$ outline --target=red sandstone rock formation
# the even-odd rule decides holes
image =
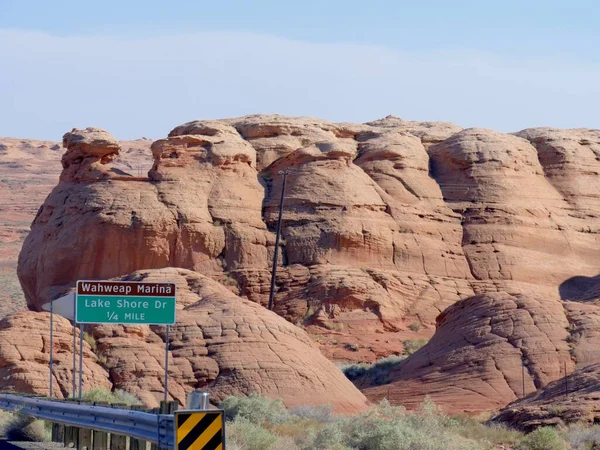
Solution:
[[[574,372],[567,377],[555,381],[538,391],[505,407],[490,420],[495,423],[502,423],[526,432],[541,426],[557,426],[577,423],[591,425],[597,424],[600,420],[600,364],[592,364]]]
[[[29,232],[31,224],[44,200],[56,185],[62,171],[61,160],[65,150],[60,143],[54,142],[0,137],[0,286],[0,317],[4,317],[7,313],[26,310],[25,299],[16,274],[17,268],[17,260],[23,241]],[[131,177],[145,177],[153,162],[150,150],[151,140],[142,138],[132,141],[119,141],[121,148],[118,156],[110,162],[111,174],[131,175]]]
[[[154,164],[147,180],[121,176],[110,170],[115,149],[106,135],[94,129],[75,132],[87,147],[66,138],[68,164],[61,181],[40,210],[20,256],[19,275],[31,309],[66,291],[79,278],[109,278],[138,270],[174,266],[199,271],[227,285],[233,291],[264,306],[267,298],[282,170],[290,170],[284,205],[283,242],[277,282],[276,312],[313,333],[327,356],[342,359],[370,359],[402,350],[400,340],[417,335],[406,327],[420,321],[428,334],[439,313],[437,334],[430,343],[395,371],[392,384],[367,391],[373,399],[389,396],[395,402],[413,405],[428,394],[436,401],[462,409],[480,410],[503,405],[519,396],[520,361],[526,356],[526,390],[540,388],[559,377],[561,364],[579,351],[588,364],[596,361],[587,344],[595,335],[595,302],[562,302],[581,290],[577,280],[597,276],[600,259],[599,208],[595,191],[600,140],[596,130],[533,129],[510,135],[479,129],[462,130],[450,124],[408,122],[392,117],[362,125],[334,124],[316,119],[250,115],[244,118],[186,123],[152,145]],[[358,342],[358,352],[343,350],[347,342]],[[496,326],[490,312],[501,318]],[[581,334],[568,334],[575,326]]]
[[[412,408],[418,406],[427,395],[447,408],[456,411],[483,411],[504,406],[520,397],[524,390],[528,394],[561,377],[564,365],[571,371],[573,367],[567,343],[568,333],[568,323],[560,302],[501,293],[490,293],[472,297],[454,304],[438,316],[436,332],[431,341],[391,372],[390,377],[394,380],[389,384],[364,390],[366,394],[373,402],[386,398],[395,403],[400,403]]]
[[[21,312],[7,316],[0,323],[0,374],[3,390],[49,395],[50,327],[49,313]],[[72,325],[65,319],[55,315],[53,347],[54,368],[53,373],[53,395],[59,398],[67,398],[72,392],[72,361],[73,349],[72,338],[73,334]],[[82,380],[87,390],[97,388],[108,389],[112,387],[107,370],[98,364],[98,359],[86,341],[84,341],[83,376]],[[79,330],[76,329],[76,345],[79,346]]]

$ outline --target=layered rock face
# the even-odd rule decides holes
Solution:
[[[49,395],[50,329],[49,313],[22,312],[7,316],[0,323],[0,374],[3,390]],[[55,315],[53,347],[53,396],[65,398],[72,394],[73,376],[72,365],[73,345],[72,341],[73,333],[72,325],[65,319]],[[107,370],[98,363],[98,359],[88,343],[84,340],[83,353],[83,365],[82,380],[87,390],[98,388],[107,390],[112,387]],[[79,329],[75,330],[77,351],[79,353]]]
[[[549,144],[540,152],[524,139],[487,130],[468,129],[429,149],[432,163],[432,175],[440,185],[446,200],[454,210],[461,212],[463,223],[463,247],[473,275],[478,280],[512,281],[511,288],[518,282],[551,287],[556,295],[556,287],[573,275],[596,276],[600,260],[596,250],[600,243],[597,225],[589,221],[594,215],[583,215],[571,198],[576,197],[583,200],[589,196],[587,189],[581,191],[576,184],[570,185],[570,193],[557,189],[555,178],[551,174],[559,170],[548,155],[553,152],[559,154],[563,144],[553,147]],[[572,146],[581,139],[577,131],[570,133],[564,131],[563,136],[570,136]],[[573,177],[579,173],[570,165],[568,176]],[[522,134],[535,136],[534,130]],[[567,170],[561,170],[566,176]]]
[[[250,116],[237,119],[188,122],[152,145],[154,164],[147,177],[128,177],[111,170],[119,145],[99,129],[77,130],[65,136],[66,153],[61,181],[42,206],[21,253],[18,273],[31,309],[63,293],[79,278],[108,278],[139,270],[173,266],[198,271],[227,286],[233,292],[264,306],[267,301],[283,172],[287,173],[275,311],[290,322],[303,326],[318,340],[325,355],[333,359],[370,360],[401,351],[404,339],[431,335],[434,324],[439,328],[430,343],[394,371],[392,384],[367,391],[371,398],[391,397],[395,403],[417,404],[427,393],[440,403],[472,411],[502,406],[522,394],[523,379],[527,393],[560,377],[563,365],[573,371],[570,353],[587,354],[585,362],[594,362],[585,337],[574,343],[573,327],[581,327],[583,336],[593,336],[595,303],[573,298],[588,288],[600,264],[597,193],[598,130],[529,129],[511,136],[484,129],[461,129],[451,124],[408,122],[392,117],[362,125],[330,123],[316,119],[273,116]]]
[[[367,389],[366,393],[373,401],[387,397],[391,401],[413,407],[418,406],[427,394],[440,403],[457,411],[483,411],[501,407],[525,394],[531,393],[562,376],[564,367],[571,372],[573,365],[567,344],[568,324],[561,303],[506,293],[490,293],[476,296],[456,303],[438,316],[437,330],[430,342],[389,374],[394,382],[384,386]]]
[[[30,225],[44,200],[56,185],[61,173],[61,159],[65,151],[61,142],[42,141],[0,137],[0,284],[3,288],[0,292],[0,317],[4,317],[7,313],[26,310],[25,298],[17,277],[17,259],[23,242],[30,230]],[[118,156],[110,162],[111,170],[123,174],[130,174],[131,178],[144,176],[151,167],[153,162],[150,150],[151,140],[142,138],[132,141],[119,141],[121,148]]]
[[[568,376],[553,382],[537,392],[517,401],[512,403],[500,411],[492,418],[492,422],[504,424],[525,431],[530,431],[541,426],[558,426],[578,423],[589,425],[596,425],[600,419],[600,412],[598,406],[600,399],[600,364],[592,364],[576,371]]]
[[[279,194],[282,180],[279,170],[289,170],[284,207],[283,245],[276,303],[278,312],[292,322],[348,331],[370,328],[361,351],[353,357],[370,358],[401,349],[399,342],[381,351],[371,338],[376,330],[394,335],[416,320],[431,325],[440,310],[472,292],[469,269],[460,245],[462,236],[459,217],[444,204],[439,186],[428,175],[428,156],[419,138],[390,126],[387,118],[381,126],[332,124],[320,120],[271,116],[253,116],[236,120],[191,122],[174,129],[166,139],[156,141],[152,147],[155,162],[147,180],[127,177],[111,169],[111,160],[118,151],[118,143],[98,129],[76,130],[66,135],[63,178],[41,209],[21,254],[19,273],[30,307],[34,308],[65,291],[77,278],[107,278],[143,268],[182,267],[209,274],[252,300],[265,304],[267,299]],[[445,127],[431,139],[438,140]],[[54,255],[51,265],[46,255]]]

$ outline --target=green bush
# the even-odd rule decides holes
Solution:
[[[374,408],[353,416],[334,416],[330,408],[303,406],[287,410],[280,400],[272,400],[256,395],[245,398],[228,397],[221,405],[226,411],[228,444],[228,450],[442,450],[493,450],[502,446],[516,450],[564,450],[564,442],[552,429],[539,431],[524,437],[521,433],[496,426],[489,427],[471,416],[450,416],[427,397],[417,412],[408,412],[403,406],[394,406],[384,401]]]
[[[462,437],[488,443],[492,448],[496,448],[501,445],[508,446],[514,445],[523,437],[522,433],[497,423],[485,424],[472,415],[463,414],[465,415],[456,415],[451,418],[457,425],[457,431]]]
[[[227,424],[226,429],[227,436],[226,437],[228,450],[271,450],[272,446],[277,442],[278,437],[269,431],[257,424],[251,422],[246,419],[238,417],[233,421]]]
[[[591,426],[591,427],[579,425],[573,425],[566,431],[566,438],[571,445],[572,450],[592,450],[600,448],[600,427],[596,425]]]
[[[247,397],[227,397],[221,404],[221,408],[225,410],[225,416],[227,420],[244,419],[249,422],[258,425],[269,425],[278,424],[288,420],[289,414],[281,399],[274,400],[254,394]]]
[[[131,406],[134,405],[141,405],[142,403],[137,397],[125,391],[121,390],[111,391],[104,389],[95,389],[82,393],[82,400],[86,402],[114,404],[123,404]]]
[[[306,405],[302,405],[294,408],[289,411],[290,414],[296,417],[304,419],[313,420],[319,423],[325,423],[330,422],[334,420],[333,411],[332,407],[328,405],[314,406]]]
[[[92,351],[95,353],[97,352],[97,344],[95,338],[90,334],[86,332],[84,332],[84,336],[83,337],[84,341],[90,345]]]
[[[345,346],[346,349],[354,352],[359,351],[360,348],[358,344],[354,343],[346,343]]]
[[[358,386],[362,387],[373,386],[378,386],[389,382],[389,373],[391,369],[399,365],[406,357],[397,355],[390,355],[371,364],[364,363],[341,366],[341,369],[347,378]]]
[[[411,355],[417,351],[425,345],[429,341],[426,339],[417,339],[415,340],[407,340],[403,341],[404,353],[404,354],[409,355]]]
[[[421,324],[418,322],[412,322],[408,327],[411,331],[416,332],[420,331],[421,327]]]
[[[431,402],[424,406],[419,414],[407,413],[403,407],[392,406],[385,400],[374,409],[360,414],[337,421],[331,426],[340,428],[338,435],[342,437],[341,445],[354,449],[375,450],[484,450],[487,446],[462,437],[455,432],[456,424],[443,414],[439,414],[439,409]]]
[[[519,450],[566,450],[565,442],[554,428],[548,427],[541,427],[525,436],[524,438],[520,440],[516,448]]]

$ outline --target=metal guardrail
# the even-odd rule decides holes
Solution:
[[[174,423],[173,415],[155,414],[139,411],[99,406],[86,405],[68,402],[53,401],[34,397],[28,397],[12,394],[0,394],[0,409],[23,414],[52,422],[75,427],[128,436],[137,439],[145,440],[156,444],[161,448],[172,450],[175,448]]]

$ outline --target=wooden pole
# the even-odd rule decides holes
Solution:
[[[278,259],[279,250],[282,219],[283,207],[286,183],[286,178],[289,173],[290,172],[286,170],[278,172],[283,175],[283,177],[281,193],[279,207],[279,212],[277,228],[273,262],[272,269],[271,281],[269,298],[268,307],[269,310],[273,310],[274,306],[274,294],[276,279],[276,275]]]

